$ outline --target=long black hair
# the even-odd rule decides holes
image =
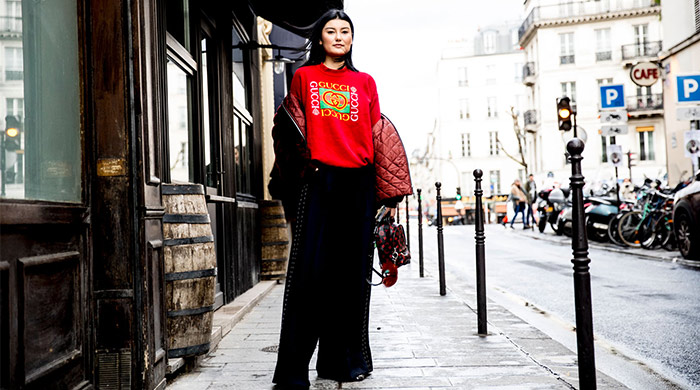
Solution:
[[[350,18],[343,10],[335,9],[331,9],[322,15],[314,24],[311,30],[306,47],[309,53],[309,59],[301,66],[307,66],[320,64],[324,62],[326,57],[326,53],[322,45],[318,44],[322,39],[323,28],[329,20],[340,19],[346,21],[350,24],[351,32],[354,41],[354,26]],[[344,67],[356,72],[358,71],[354,66],[352,62],[352,45],[348,51],[343,57],[344,63]]]

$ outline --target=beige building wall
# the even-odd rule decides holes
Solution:
[[[267,186],[269,179],[269,175],[274,163],[274,158],[273,141],[271,133],[275,111],[274,100],[273,63],[269,61],[273,58],[272,49],[258,49],[262,69],[260,73],[261,101],[260,100],[262,115],[261,127],[262,139],[262,168],[264,188],[264,199],[268,200],[271,199]],[[269,38],[272,28],[272,23],[262,18],[257,17],[259,42],[262,46],[271,44]]]
[[[668,176],[669,184],[673,185],[690,176],[694,169],[698,169],[697,165],[693,169],[693,163],[690,158],[685,156],[684,147],[684,133],[692,128],[689,120],[678,121],[676,111],[679,106],[677,100],[676,76],[687,74],[700,74],[700,22],[697,18],[700,10],[700,6],[692,0],[677,0],[675,1],[665,1],[661,3],[663,17],[662,21],[665,31],[663,45],[664,50],[659,56],[664,72],[663,92],[664,96],[665,125],[667,134]]]
[[[663,84],[664,96],[665,125],[667,134],[668,176],[669,185],[674,185],[680,181],[692,175],[693,171],[698,169],[697,161],[694,168],[691,158],[685,156],[684,147],[684,133],[692,128],[689,120],[677,120],[676,110],[679,106],[677,102],[676,76],[691,73],[700,73],[700,33],[696,33],[690,45],[662,60],[662,65],[666,71],[666,76]]]

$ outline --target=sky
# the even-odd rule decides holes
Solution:
[[[345,10],[352,20],[355,28],[353,48],[353,62],[359,70],[370,74],[376,80],[381,110],[397,127],[409,156],[413,150],[426,148],[427,134],[433,131],[438,114],[437,67],[442,49],[451,41],[473,38],[479,28],[508,21],[522,20],[523,0],[421,0],[345,0]]]

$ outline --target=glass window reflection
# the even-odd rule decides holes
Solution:
[[[190,76],[169,58],[167,65],[167,83],[168,91],[167,95],[168,113],[169,164],[171,182],[194,182],[194,160],[192,154],[191,97]]]
[[[0,61],[3,71],[0,75],[0,170],[0,197],[6,199],[23,199],[71,202],[81,202],[82,182],[80,96],[77,7],[75,0],[55,0],[50,2],[8,1],[0,9]]]

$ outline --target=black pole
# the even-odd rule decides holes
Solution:
[[[410,197],[406,196],[405,203],[406,224],[406,231],[407,247],[410,253],[410,236],[409,215],[409,198]]]
[[[568,142],[567,149],[571,163],[572,175],[570,179],[572,191],[573,209],[573,233],[572,240],[574,279],[577,345],[580,389],[585,390],[596,389],[596,375],[594,349],[594,340],[592,318],[591,293],[587,237],[586,236],[582,189],[584,184],[584,179],[581,168],[582,153],[585,145],[580,139],[574,138]]]
[[[477,293],[478,334],[483,335],[487,335],[487,319],[486,296],[485,261],[485,245],[484,222],[484,215],[482,199],[483,192],[481,184],[483,173],[480,169],[475,169],[473,173],[475,180],[475,228],[476,250]]]
[[[620,193],[620,189],[618,172],[618,168],[616,165],[615,169],[616,185],[617,206],[618,212],[619,212],[621,204]],[[631,183],[631,178],[630,181]]]
[[[444,254],[443,231],[442,217],[441,202],[441,197],[440,193],[441,183],[436,181],[436,191],[437,213],[437,229],[438,251],[439,280],[440,290],[440,295],[445,297],[446,293],[445,274]]]
[[[0,180],[0,196],[4,197],[6,194],[5,176],[6,174],[5,168],[6,162],[5,139],[5,133],[3,132],[0,136],[0,175],[1,173]]]
[[[418,200],[418,232],[419,254],[419,274],[421,278],[424,277],[423,244],[422,219],[422,198],[421,194],[422,190],[417,188]]]

